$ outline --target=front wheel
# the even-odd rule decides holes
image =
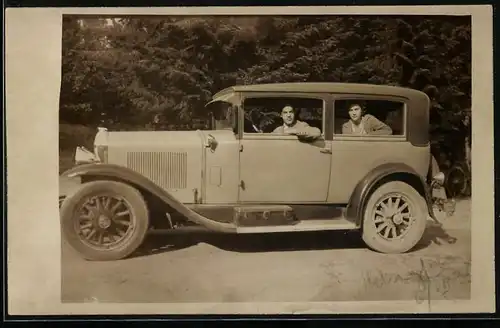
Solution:
[[[133,253],[142,243],[147,233],[149,225],[148,207],[139,191],[126,184],[112,181],[95,181],[83,184],[81,188],[64,200],[60,210],[62,231],[69,244],[87,260],[105,261],[122,259]]]
[[[384,253],[403,253],[408,251],[414,247],[421,239],[425,230],[427,219],[427,205],[425,200],[413,187],[406,183],[399,181],[393,181],[380,186],[370,197],[365,208],[362,229],[362,238],[367,245],[374,250]]]

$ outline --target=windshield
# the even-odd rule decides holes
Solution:
[[[217,101],[210,104],[208,108],[211,113],[212,118],[211,130],[233,130],[236,134],[237,130],[237,107],[231,103],[224,101]]]

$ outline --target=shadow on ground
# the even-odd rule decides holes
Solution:
[[[361,239],[359,233],[342,231],[331,231],[329,232],[290,232],[284,233],[240,235],[211,233],[196,233],[181,235],[152,235],[147,238],[140,250],[134,257],[150,255],[177,250],[194,246],[200,243],[205,243],[226,251],[246,253],[289,251],[321,250],[326,249],[351,249],[364,248],[365,246]]]
[[[439,245],[448,244],[454,244],[457,242],[457,238],[449,234],[442,226],[429,222],[427,226],[424,234],[422,239],[419,244],[424,244],[428,245],[433,244]]]
[[[246,253],[279,252],[342,249],[367,249],[358,231],[323,231],[321,232],[294,232],[265,234],[239,235],[208,233],[195,233],[179,235],[152,235],[147,238],[139,250],[133,257],[146,256],[188,248],[204,242],[225,251]],[[409,252],[415,252],[426,248],[432,245],[454,244],[458,240],[449,234],[440,226],[430,223],[427,228],[421,241]]]

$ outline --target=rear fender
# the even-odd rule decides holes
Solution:
[[[118,180],[150,193],[188,219],[209,229],[221,232],[226,232],[231,233],[236,232],[235,226],[229,223],[222,223],[211,220],[198,214],[187,207],[176,199],[166,191],[144,176],[132,170],[122,166],[111,164],[94,163],[77,166],[63,173],[62,176],[70,178],[80,177],[83,181],[86,178],[98,179],[102,180],[109,179]]]
[[[426,200],[429,215],[435,219],[432,207],[432,200],[429,188],[424,178],[420,176],[417,172],[407,165],[400,163],[388,163],[377,167],[367,174],[357,185],[351,195],[346,211],[346,218],[355,222],[359,227],[362,224],[363,214],[368,199],[375,189],[386,182],[393,181],[402,181],[407,183],[414,187]]]

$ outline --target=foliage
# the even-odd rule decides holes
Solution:
[[[94,149],[93,148],[93,143],[96,132],[94,129],[88,127],[83,125],[71,124],[59,124],[59,135],[60,133],[59,143],[60,149],[68,149],[73,150],[79,146],[83,146],[90,150]]]
[[[208,118],[204,105],[214,93],[234,84],[304,81],[358,82],[406,86],[426,92],[432,100],[431,135],[435,148],[462,158],[463,139],[470,134],[470,119],[471,97],[471,22],[469,17],[453,16],[360,16],[210,17],[146,17],[111,19],[83,18],[65,15],[63,25],[63,52],[60,121],[72,124],[82,124],[94,128],[101,123],[113,129],[153,129],[157,126],[170,129],[191,128],[197,119],[202,127]]]

